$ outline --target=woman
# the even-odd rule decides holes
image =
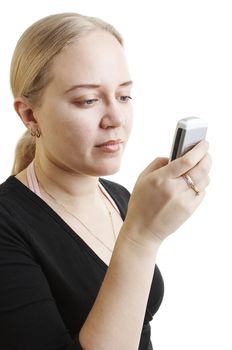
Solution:
[[[126,189],[119,185],[101,178],[101,176],[113,174],[119,169],[121,158],[130,133],[132,121],[131,92],[132,83],[123,50],[121,36],[113,27],[98,19],[71,13],[48,16],[33,24],[21,37],[14,52],[11,69],[11,81],[15,109],[28,130],[17,146],[13,173],[0,188],[0,348],[5,350],[88,349],[146,350],[152,348],[149,323],[161,303],[163,295],[163,280],[155,263],[157,254],[162,241],[182,225],[202,201],[209,178],[210,161],[207,142],[202,142],[182,157],[170,163],[164,157],[155,160],[139,175],[128,206],[129,194]],[[186,183],[183,178],[186,173],[190,174],[200,192],[196,194]]]

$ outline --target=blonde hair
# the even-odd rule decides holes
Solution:
[[[17,44],[12,58],[10,78],[12,92],[14,97],[18,97],[23,96],[29,100],[32,105],[39,104],[44,87],[49,83],[49,66],[56,55],[60,53],[63,48],[68,45],[96,29],[101,29],[110,33],[123,45],[122,37],[114,27],[98,18],[85,16],[75,13],[62,13],[60,14],[51,15],[41,19],[30,26],[23,34],[20,38]],[[31,137],[29,129],[23,135],[16,145],[14,165],[12,171],[14,175],[25,169],[35,156],[36,144],[35,137]]]

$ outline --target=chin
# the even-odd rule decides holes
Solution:
[[[99,171],[98,176],[108,176],[113,175],[119,171],[120,167],[116,167],[118,168],[105,169],[101,169],[103,170]]]
[[[97,174],[97,176],[107,176],[112,175],[118,172],[120,169],[121,162],[117,161],[119,162],[114,162],[114,164],[110,163],[111,162],[106,162],[106,164],[99,166],[97,170],[95,167],[95,170]]]

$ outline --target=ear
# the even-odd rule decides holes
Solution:
[[[30,131],[37,130],[38,128],[38,123],[36,119],[35,120],[34,112],[31,105],[28,100],[24,97],[17,97],[14,102],[14,106],[15,110],[19,116],[26,127],[26,128],[32,130]]]

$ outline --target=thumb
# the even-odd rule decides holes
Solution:
[[[169,160],[169,158],[168,158],[161,157],[157,158],[150,163],[144,170],[141,174],[143,177],[143,175],[147,175],[152,172],[168,164]]]

